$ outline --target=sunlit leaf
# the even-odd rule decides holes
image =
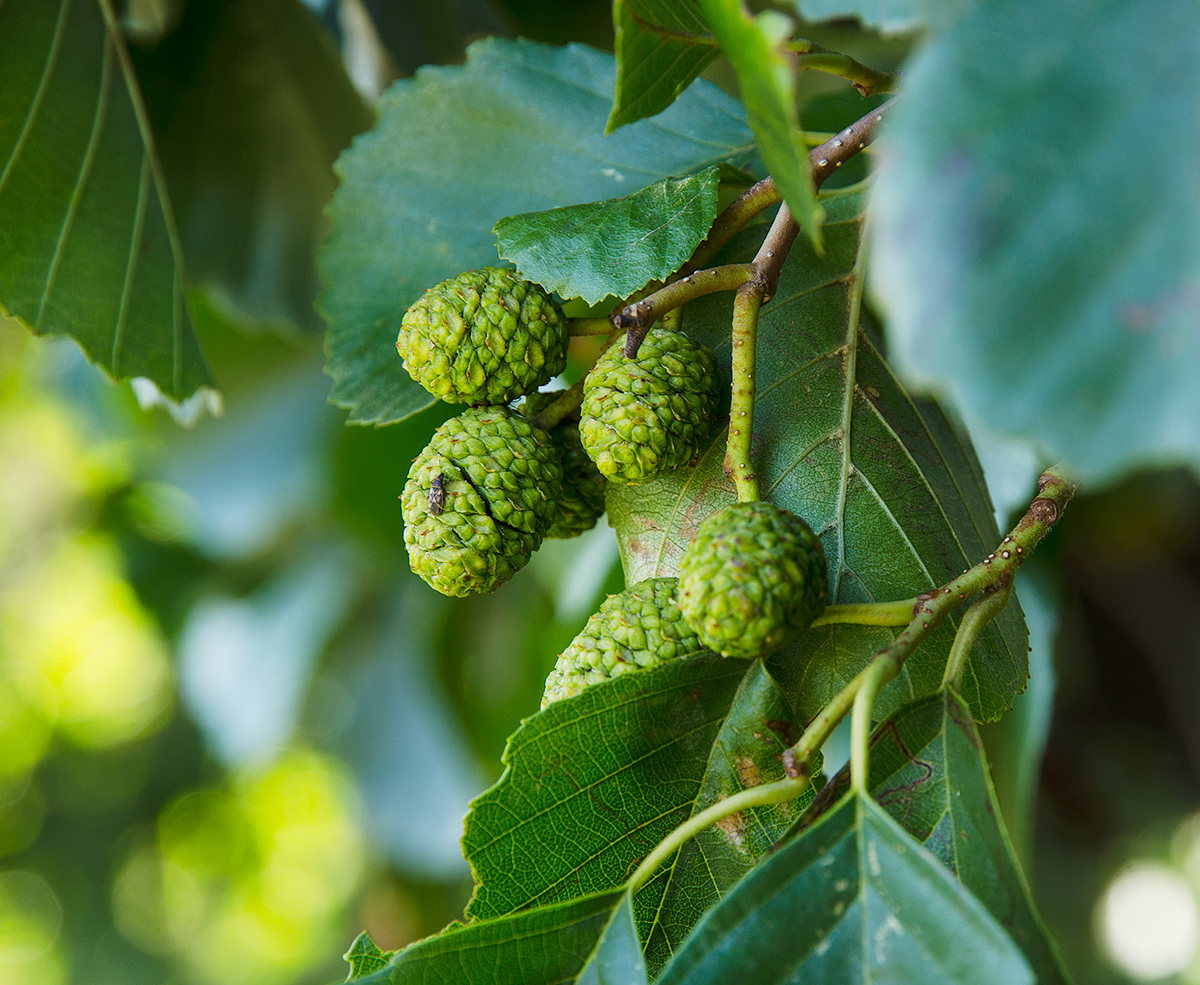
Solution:
[[[830,567],[830,601],[842,603],[906,599],[949,580],[993,551],[1000,538],[983,478],[969,445],[932,402],[914,403],[894,377],[860,314],[858,256],[865,193],[861,187],[822,196],[828,214],[825,256],[818,258],[807,243],[796,244],[772,300],[763,308],[759,327],[754,462],[766,498],[801,515],[821,536]],[[722,469],[727,434],[722,427],[700,455],[694,469],[681,469],[639,487],[609,484],[608,513],[619,537],[628,581],[677,574],[679,557],[702,519],[736,497]],[[790,696],[800,722],[810,720],[892,635],[887,629],[832,624],[806,632],[796,646],[772,658],[769,668]],[[983,632],[968,665],[963,691],[977,717],[990,720],[1005,712],[1027,678],[1026,634],[1019,607],[1011,605]],[[948,619],[926,640],[881,697],[880,714],[939,687],[956,620]],[[730,378],[730,296],[714,295],[686,306],[683,329],[715,351],[726,378]],[[734,242],[716,261],[749,261],[766,228],[759,223]]]
[[[378,103],[379,122],[341,157],[337,167],[342,183],[329,209],[333,232],[322,253],[321,269],[326,285],[319,302],[328,322],[328,370],[335,380],[333,400],[350,408],[352,421],[380,423],[399,420],[430,404],[433,398],[404,372],[393,345],[403,311],[428,287],[463,270],[497,262],[492,226],[504,216],[620,196],[671,175],[692,173],[726,160],[745,165],[755,149],[736,102],[712,85],[696,84],[664,114],[603,136],[615,72],[612,57],[578,44],[562,48],[492,39],[472,45],[465,65],[422,69],[414,78],[398,82]]]
[[[166,189],[125,45],[107,0],[8,0],[0,5],[0,306],[37,333],[68,334],[114,378],[147,376],[167,395],[181,401],[210,379],[184,304],[183,259]]]
[[[704,918],[658,979],[661,985],[714,985],[752,982],[756,985],[875,985],[885,982],[901,985],[1033,985],[1035,980],[1020,952],[983,906],[870,799],[853,793],[820,821],[775,852]]]
[[[701,657],[622,677],[553,705],[525,722],[509,742],[504,778],[474,802],[462,843],[478,883],[467,915],[483,919],[620,885],[665,835],[697,811],[746,787],[783,778],[779,755],[797,737],[781,693],[759,662]],[[698,917],[766,853],[809,798],[736,815],[686,844],[638,894],[633,905],[651,968],[661,965]]]
[[[428,985],[453,982],[459,985],[536,985],[574,982],[601,944],[615,938],[608,946],[620,953],[622,923],[610,930],[614,921],[628,905],[626,893],[611,892],[469,925],[455,927],[393,954],[386,966],[355,980],[360,985]],[[596,961],[596,985],[608,985],[608,980],[598,974],[605,964]]]
[[[566,298],[581,298],[593,305],[608,296],[626,297],[653,280],[661,280],[679,268],[706,236],[715,217],[719,179],[719,170],[714,166],[697,175],[681,178],[666,178],[622,198],[508,217],[496,224],[500,256],[514,263],[521,275]]]
[[[951,393],[991,429],[1032,439],[1086,480],[1104,481],[1140,465],[1179,460],[1200,469],[1200,236],[1200,141],[1195,95],[1200,83],[1200,44],[1191,0],[1113,0],[1083,5],[1035,0],[1001,0],[976,4],[914,61],[886,133],[873,258],[879,299],[888,312],[897,365],[919,382]]]

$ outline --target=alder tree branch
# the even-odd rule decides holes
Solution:
[[[811,785],[812,763],[832,732],[850,710],[854,707],[851,771],[856,789],[866,790],[870,714],[875,696],[898,672],[920,641],[946,616],[970,596],[985,593],[981,606],[995,607],[993,612],[981,607],[968,633],[972,640],[984,623],[1002,609],[1017,569],[1060,518],[1076,488],[1057,465],[1044,472],[1038,482],[1038,494],[1023,517],[992,554],[957,578],[902,604],[911,605],[909,627],[873,657],[870,663],[825,706],[798,741],[781,755],[787,778],[745,789],[708,807],[673,830],[649,853],[625,884],[633,892],[644,886],[671,854],[706,827],[748,808],[790,801],[802,795]]]
[[[770,289],[764,293],[764,301],[772,293],[784,261],[799,230],[789,211],[784,222],[776,222],[751,265],[755,271],[742,282],[733,272],[746,266],[739,264],[707,269],[724,272],[718,276],[725,287],[715,286],[718,280],[709,278],[704,265],[759,213],[782,200],[774,179],[768,177],[747,189],[716,218],[707,238],[700,243],[689,260],[680,270],[676,280],[615,312],[611,319],[612,327],[627,331],[623,352],[629,359],[635,356],[651,325],[667,311],[714,291],[740,288],[744,283],[755,280]],[[877,108],[809,152],[808,159],[814,187],[818,189],[835,170],[871,143],[875,137],[883,115],[892,101]]]

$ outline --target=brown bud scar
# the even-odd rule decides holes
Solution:
[[[1036,520],[1049,526],[1055,525],[1059,517],[1059,510],[1057,505],[1053,500],[1038,498],[1033,501],[1028,513]]]

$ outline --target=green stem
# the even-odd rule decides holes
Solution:
[[[741,194],[716,217],[708,235],[696,248],[692,256],[681,272],[685,274],[702,268],[725,245],[756,216],[771,206],[779,203],[783,199],[772,177],[767,177],[753,185]]]
[[[915,621],[889,645],[875,655],[868,667],[854,679],[860,683],[854,698],[851,722],[851,769],[852,785],[855,790],[865,793],[868,788],[868,760],[872,710],[877,693],[898,674],[905,661],[931,627]]]
[[[752,434],[756,387],[755,382],[756,347],[758,316],[763,300],[763,291],[755,289],[755,284],[746,284],[738,290],[734,303],[732,325],[732,388],[729,429],[724,467],[725,472],[734,482],[739,502],[754,502],[761,498],[759,480],[753,468],[752,455]]]
[[[981,630],[1005,608],[1011,596],[1011,585],[1005,584],[987,592],[969,607],[961,620],[949,653],[941,687],[959,689],[967,658]]]
[[[798,61],[802,69],[815,70],[845,78],[865,97],[877,92],[892,92],[897,84],[897,77],[895,73],[884,72],[873,69],[844,54],[823,50],[796,48],[789,44],[790,49],[800,54]]]
[[[807,777],[799,779],[789,778],[747,789],[719,801],[674,829],[640,864],[626,883],[631,893],[635,893],[645,884],[668,857],[688,840],[709,826],[733,814],[746,809],[794,800],[811,787],[811,781]]]
[[[913,598],[891,602],[830,605],[812,622],[811,627],[842,623],[873,626],[905,626],[912,620],[915,608],[919,599]]]
[[[878,673],[877,688],[894,678],[910,653],[943,619],[969,597],[997,587],[1003,590],[1010,586],[1016,571],[1040,541],[1057,522],[1076,489],[1057,465],[1042,474],[1038,483],[1039,491],[1026,513],[993,554],[944,586],[918,596],[912,608],[913,615],[904,631],[873,657],[871,663],[842,689],[813,722],[831,731],[846,713],[868,681]],[[783,754],[784,766],[809,754],[811,727],[798,742]],[[859,725],[859,729],[870,729],[868,721]]]
[[[591,317],[567,318],[568,333],[572,337],[605,335],[613,331],[613,326],[609,318]]]
[[[583,401],[586,374],[539,412],[529,418],[534,425],[545,430],[551,429],[578,410]]]
[[[809,775],[811,763],[834,730],[850,710],[855,698],[869,671],[869,665],[846,685],[822,709],[809,725],[799,740],[782,754],[782,762],[789,777],[796,778]]]
[[[629,329],[625,345],[625,355],[635,355],[638,347],[652,324],[689,301],[708,294],[737,289],[754,277],[756,272],[751,263],[720,266],[699,271],[668,284],[618,312],[607,325],[607,329]]]

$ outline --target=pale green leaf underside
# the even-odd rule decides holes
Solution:
[[[879,177],[873,263],[879,299],[886,308],[898,366],[918,381],[952,393],[992,430],[1031,438],[1085,480],[1103,481],[1148,463],[1185,462],[1200,470],[1200,146],[1196,93],[1200,91],[1200,43],[1194,0],[1105,0],[1084,4],[1030,0],[977,3],[914,61],[887,130],[887,167]]]
[[[618,68],[614,101],[607,127],[609,132],[640,119],[654,116],[668,107],[720,52],[692,0],[614,0],[615,49]]]
[[[743,165],[755,153],[737,102],[710,84],[696,84],[664,114],[604,137],[615,71],[612,57],[579,44],[561,48],[489,38],[470,47],[465,65],[427,68],[393,86],[378,103],[379,124],[357,139],[339,161],[340,187],[329,208],[332,230],[319,262],[325,286],[318,303],[329,324],[327,369],[334,379],[333,400],[350,408],[352,421],[382,424],[400,420],[433,402],[431,396],[405,374],[393,345],[401,316],[423,290],[458,272],[497,262],[492,227],[505,216],[621,196],[668,176],[689,174],[727,160]]]
[[[885,982],[954,985],[1033,985],[1034,979],[1020,952],[982,905],[869,798],[853,794],[814,825],[775,852],[704,918],[658,980],[661,985],[830,985],[868,985]]]
[[[148,133],[140,118],[140,95],[124,56],[123,40],[105,24],[106,0],[6,0],[0,4],[0,305],[36,332],[69,335],[114,378],[145,376],[174,399],[184,399],[210,379],[184,304],[182,259],[167,199]]]
[[[509,741],[502,780],[473,803],[462,842],[478,883],[467,916],[481,920],[617,886],[666,834],[699,810],[750,785],[783,778],[779,755],[794,738],[785,700],[760,663],[703,656],[638,674],[628,674],[550,707],[525,722]],[[749,812],[690,841],[638,894],[634,907],[650,967],[660,967],[697,919],[766,852],[808,802],[804,800]]]
[[[661,280],[679,268],[708,233],[716,214],[720,170],[714,166],[695,176],[663,179],[622,198],[507,217],[495,225],[500,257],[513,262],[522,276],[565,298],[580,298],[592,305],[609,296],[626,298],[653,280]]]
[[[872,738],[868,786],[874,799],[912,836],[944,864],[989,911],[1021,949],[1041,985],[1065,985],[1067,979],[1034,906],[1013,851],[983,756],[978,731],[961,699],[947,691],[904,707],[876,729]],[[820,799],[832,799],[849,788],[849,768],[837,775]]]
[[[914,403],[900,386],[857,316],[855,270],[865,193],[860,187],[823,196],[828,215],[825,257],[818,258],[807,243],[796,243],[773,298],[761,311],[754,453],[764,497],[801,515],[820,534],[830,566],[830,602],[865,602],[909,598],[948,580],[991,553],[1000,539],[984,482],[972,449],[932,402]],[[727,429],[721,428],[701,454],[694,469],[682,469],[635,488],[610,483],[607,514],[617,531],[628,582],[677,574],[679,558],[703,518],[736,497],[722,470]],[[892,635],[885,629],[834,624],[807,631],[796,646],[771,659],[769,668],[792,698],[798,720],[810,720]],[[967,667],[963,690],[976,716],[987,721],[1004,713],[1027,679],[1027,633],[1015,601],[982,633]],[[880,715],[938,688],[956,622],[949,620],[931,634],[880,698]],[[714,295],[686,306],[683,329],[712,349],[729,380],[731,298]],[[749,261],[766,228],[760,223],[731,244],[716,262]]]

